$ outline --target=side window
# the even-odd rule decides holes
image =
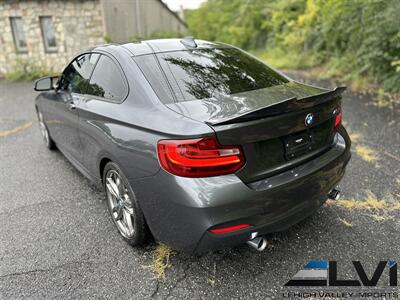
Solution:
[[[15,45],[17,52],[27,52],[27,43],[25,33],[23,29],[22,17],[10,17],[10,22],[12,30]]]
[[[52,21],[52,17],[48,16],[41,16],[39,19],[42,33],[45,50],[47,52],[53,52],[57,51],[57,47],[56,40],[53,23]]]
[[[95,65],[100,55],[96,53],[89,53],[78,57],[65,69],[61,82],[61,89],[67,91],[81,94],[85,93],[90,76]]]
[[[167,82],[156,60],[155,55],[150,54],[148,55],[144,55],[138,56],[133,58],[141,70],[143,74],[159,98],[163,103],[173,103],[174,99]]]
[[[109,100],[116,101],[121,101],[126,96],[127,90],[123,76],[120,71],[116,64],[107,56],[101,55],[97,64],[94,70],[86,93],[92,95],[104,98]]]

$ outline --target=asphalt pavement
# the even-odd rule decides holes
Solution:
[[[151,266],[158,246],[153,242],[142,248],[132,248],[119,237],[106,209],[103,193],[97,189],[66,160],[60,152],[47,150],[40,135],[34,109],[34,93],[32,83],[3,81],[0,87],[0,299],[85,299],[89,298],[148,299],[180,298],[193,299],[219,298],[268,299],[290,297],[290,292],[303,292],[318,291],[330,293],[333,298],[341,298],[343,292],[392,292],[398,289],[388,287],[388,271],[384,272],[377,287],[340,288],[336,287],[302,288],[284,287],[285,283],[310,260],[337,260],[339,276],[345,278],[358,278],[350,261],[360,261],[370,277],[380,260],[395,259],[400,261],[400,205],[400,108],[398,103],[383,99],[375,94],[346,92],[343,102],[344,121],[353,139],[353,155],[345,176],[340,185],[344,202],[325,204],[313,216],[284,232],[268,235],[268,249],[259,253],[245,245],[232,249],[196,256],[173,252],[170,256],[164,278],[157,279]],[[331,85],[331,82],[319,82],[323,85]]]

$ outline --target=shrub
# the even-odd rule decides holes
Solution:
[[[28,60],[24,60],[18,59],[20,60],[16,60],[13,70],[5,74],[5,78],[12,81],[31,81],[43,77],[52,75],[55,72],[52,70],[50,70],[44,67],[39,66]]]
[[[169,38],[181,38],[185,36],[187,36],[188,35],[180,32],[156,32],[158,31],[151,33],[149,36],[150,39],[154,39]]]
[[[257,0],[208,0],[198,9],[187,14],[187,21],[190,31],[195,37],[211,40],[217,40],[233,44],[243,48],[261,53],[263,57],[272,58],[272,63],[280,67],[294,67],[298,68],[322,65],[326,66],[330,74],[354,79],[365,78],[380,84],[387,90],[396,92],[400,92],[400,19],[397,15],[400,10],[400,0],[271,0],[267,1]]]

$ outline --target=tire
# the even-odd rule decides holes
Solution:
[[[144,215],[141,209],[138,201],[127,179],[116,163],[108,162],[104,168],[103,177],[103,183],[106,199],[107,206],[112,219],[123,239],[129,244],[133,246],[138,246],[143,245],[150,235],[147,226]]]
[[[46,124],[45,123],[42,113],[39,111],[37,111],[38,120],[39,124],[39,128],[42,136],[45,142],[46,146],[49,150],[54,150],[56,149],[56,145],[52,138],[51,137]]]

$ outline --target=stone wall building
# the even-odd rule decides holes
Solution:
[[[20,65],[33,66],[58,73],[67,62],[78,52],[92,46],[105,43],[106,38],[117,42],[128,41],[136,37],[147,37],[156,32],[160,33],[182,32],[186,31],[186,24],[160,0],[0,0],[0,75],[11,72]]]

